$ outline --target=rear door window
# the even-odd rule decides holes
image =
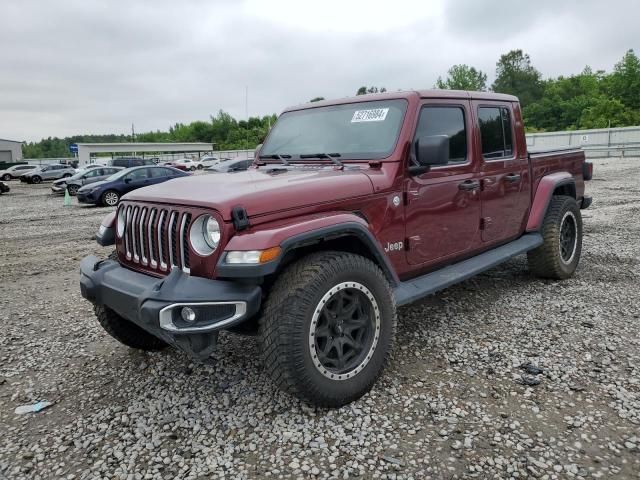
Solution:
[[[173,175],[173,171],[167,168],[151,168],[153,169],[149,169],[153,178],[159,178],[171,176]]]
[[[478,112],[479,125],[481,137],[483,158],[488,159],[494,159],[505,158],[513,156],[512,128],[510,114],[509,110],[504,107],[479,107]]]

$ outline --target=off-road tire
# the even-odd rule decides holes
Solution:
[[[5,181],[10,181],[12,178],[10,174],[5,174],[4,176],[3,174],[2,180]]]
[[[574,274],[580,259],[582,244],[582,221],[580,209],[575,199],[569,196],[557,196],[553,195],[542,223],[541,232],[544,242],[540,247],[528,252],[528,260],[529,270],[538,277],[562,280],[570,277]],[[566,222],[573,223],[575,230],[575,242],[570,242],[574,245],[570,258],[563,258],[561,243],[561,231]]]
[[[121,343],[129,347],[145,351],[154,351],[161,350],[168,346],[165,342],[150,334],[133,323],[123,318],[106,306],[98,305],[94,305],[94,312],[100,324],[108,334]]]
[[[343,252],[325,251],[311,254],[288,266],[279,276],[269,294],[259,326],[259,335],[265,369],[278,387],[306,402],[323,407],[340,407],[359,398],[370,390],[385,368],[394,339],[396,326],[396,309],[389,283],[380,268],[371,261],[361,256]],[[368,290],[375,300],[379,314],[379,332],[376,343],[360,370],[354,369],[346,379],[334,380],[323,374],[312,358],[311,334],[312,318],[324,307],[322,302],[335,288],[349,282],[355,282]],[[373,308],[374,302],[368,304]]]
[[[129,347],[145,351],[154,351],[161,350],[168,346],[165,342],[147,332],[133,323],[123,318],[109,308],[101,305],[94,305],[94,312],[100,324],[107,333],[121,343]],[[114,251],[107,257],[111,260],[118,260],[116,251]]]

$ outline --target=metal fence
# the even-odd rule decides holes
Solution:
[[[532,151],[568,147],[581,147],[585,152],[586,156],[591,157],[640,156],[640,126],[631,127],[554,132],[526,134],[528,150]]]

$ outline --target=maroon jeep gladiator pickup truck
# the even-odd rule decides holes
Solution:
[[[564,280],[574,274],[580,258],[582,241],[581,209],[588,207],[592,199],[585,195],[585,180],[591,179],[592,167],[579,149],[530,153],[527,149],[520,106],[516,97],[501,94],[437,90],[376,94],[287,108],[272,128],[249,171],[223,175],[200,175],[139,189],[124,196],[116,210],[103,221],[96,239],[102,245],[115,245],[115,251],[107,260],[88,255],[81,263],[81,291],[95,306],[95,314],[105,330],[123,344],[143,350],[159,350],[171,344],[198,360],[206,360],[214,350],[220,329],[259,335],[265,368],[278,386],[308,402],[335,408],[357,399],[371,389],[388,360],[396,328],[396,306],[409,303],[493,267],[517,255],[527,253],[530,272],[541,277]]]

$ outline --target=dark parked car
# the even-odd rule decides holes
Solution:
[[[10,187],[6,184],[4,182],[0,182],[0,194],[7,193],[10,191]]]
[[[108,161],[107,164],[109,166],[128,168],[148,165],[153,166],[157,163],[152,159],[144,159],[140,157],[120,157]]]
[[[115,206],[119,201],[121,196],[131,191],[139,188],[164,182],[173,178],[188,176],[190,174],[170,167],[156,166],[150,167],[137,167],[123,170],[101,181],[81,187],[76,194],[79,202],[107,206]]]
[[[22,164],[16,165],[10,167],[5,170],[0,171],[0,178],[5,181],[8,181],[13,179],[18,178],[23,174],[38,168],[38,165],[33,165]]]
[[[235,159],[221,162],[215,165],[210,166],[205,168],[205,172],[216,173],[228,173],[247,170],[251,166],[255,159],[251,158],[252,159]]]
[[[66,188],[68,190],[70,195],[76,195],[77,192],[82,186],[102,180],[122,170],[122,167],[95,167],[87,170],[82,170],[71,177],[58,180],[54,182],[51,188],[53,193],[64,193]]]

